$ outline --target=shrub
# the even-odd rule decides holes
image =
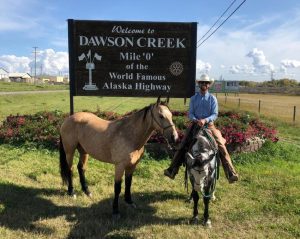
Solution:
[[[53,149],[57,147],[59,142],[59,129],[64,119],[69,115],[58,111],[51,112],[40,112],[33,115],[26,115],[8,116],[0,127],[0,143],[21,144],[34,144],[38,147],[43,147]],[[259,137],[263,139],[269,139],[275,143],[278,139],[276,136],[276,131],[274,127],[264,124],[258,119],[248,114],[232,112],[221,112],[216,123],[217,126],[221,131],[228,144],[240,144],[246,142],[247,139],[254,137]],[[173,113],[173,120],[178,132],[180,140],[183,138],[185,129],[189,126],[190,123],[185,112],[175,111]],[[112,120],[118,119],[122,116],[113,112],[104,112],[98,111],[94,113],[103,119]],[[161,134],[156,131],[151,137],[148,142],[151,143],[155,142],[164,144],[165,140]],[[136,111],[125,113],[125,115],[129,115]]]

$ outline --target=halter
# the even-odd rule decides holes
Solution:
[[[174,126],[174,124],[171,124],[165,127],[162,127],[161,125],[155,117],[154,118],[153,111],[153,105],[151,109],[151,111],[150,109],[152,120],[152,125],[153,123],[153,119],[157,125],[163,130],[162,135],[163,133],[163,138],[165,139],[170,150],[174,150],[174,147],[170,144],[168,140],[164,135],[164,131],[169,128]]]
[[[158,121],[154,116],[153,113],[153,106],[150,111],[151,113],[152,120],[154,120],[157,125],[163,130],[163,135],[164,133],[164,131],[169,128],[174,126],[174,124],[171,124],[165,127],[162,127],[160,123]]]

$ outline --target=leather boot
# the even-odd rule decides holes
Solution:
[[[222,163],[223,168],[227,179],[230,184],[235,182],[238,181],[238,175],[234,169],[232,164],[231,161],[229,163],[225,158],[221,156],[220,158]]]
[[[164,175],[172,179],[174,179],[179,170],[179,168],[182,164],[184,161],[185,154],[185,150],[184,148],[180,148],[175,154],[172,160],[170,167],[164,170]]]

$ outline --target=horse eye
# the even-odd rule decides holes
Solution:
[[[164,116],[163,115],[159,115],[160,118],[163,119],[164,119]]]

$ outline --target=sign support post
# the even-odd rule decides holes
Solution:
[[[75,80],[74,63],[74,59],[73,61],[74,55],[74,23],[73,25],[74,21],[73,19],[68,19],[68,38],[69,56],[69,78],[70,96],[70,115],[74,114],[74,102],[73,100],[75,84]]]

